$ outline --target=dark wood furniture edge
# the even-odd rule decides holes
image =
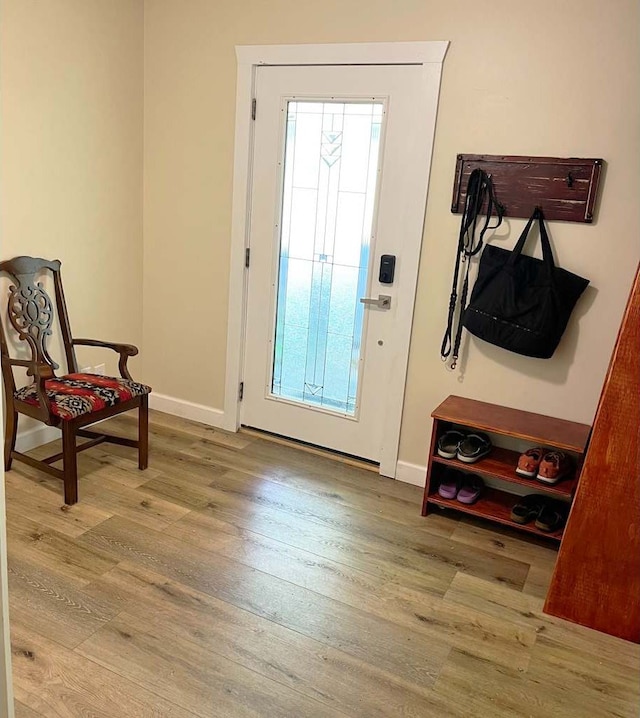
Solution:
[[[636,272],[600,396],[592,434],[578,489],[543,610],[547,613],[640,644],[640,573],[637,566],[640,553],[640,431],[640,407],[638,401],[640,390],[640,366],[638,359],[640,348],[640,264]]]

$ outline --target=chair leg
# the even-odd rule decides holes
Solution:
[[[5,471],[9,471],[11,469],[12,461],[12,452],[14,451],[16,442],[18,418],[17,412],[12,411],[8,406],[5,413],[6,424],[5,431],[4,460],[4,465]]]
[[[78,499],[77,457],[75,428],[71,421],[62,421],[63,454],[64,490],[64,496],[65,504],[70,505],[77,503]]]
[[[148,394],[141,397],[139,409],[138,443],[139,463],[139,469],[144,471],[148,466],[149,441],[148,420]]]

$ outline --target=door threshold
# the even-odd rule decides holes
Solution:
[[[337,451],[332,450],[313,444],[259,429],[242,425],[238,432],[245,435],[254,437],[292,448],[295,448],[308,453],[334,460],[347,465],[366,470],[379,474],[380,466],[378,462],[371,461],[355,456]]]

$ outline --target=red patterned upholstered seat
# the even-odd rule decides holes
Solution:
[[[91,374],[76,373],[45,381],[46,392],[51,404],[51,412],[64,420],[69,420],[125,402],[133,398],[151,393],[149,386],[126,379]],[[39,403],[35,383],[17,390],[14,395],[16,400],[37,406]]]

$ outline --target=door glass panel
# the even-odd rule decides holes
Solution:
[[[271,385],[272,395],[347,415],[355,415],[363,324],[363,306],[358,300],[365,295],[376,190],[383,105],[379,102],[372,103],[307,101],[299,102],[288,101],[281,217],[279,268],[273,370]]]

